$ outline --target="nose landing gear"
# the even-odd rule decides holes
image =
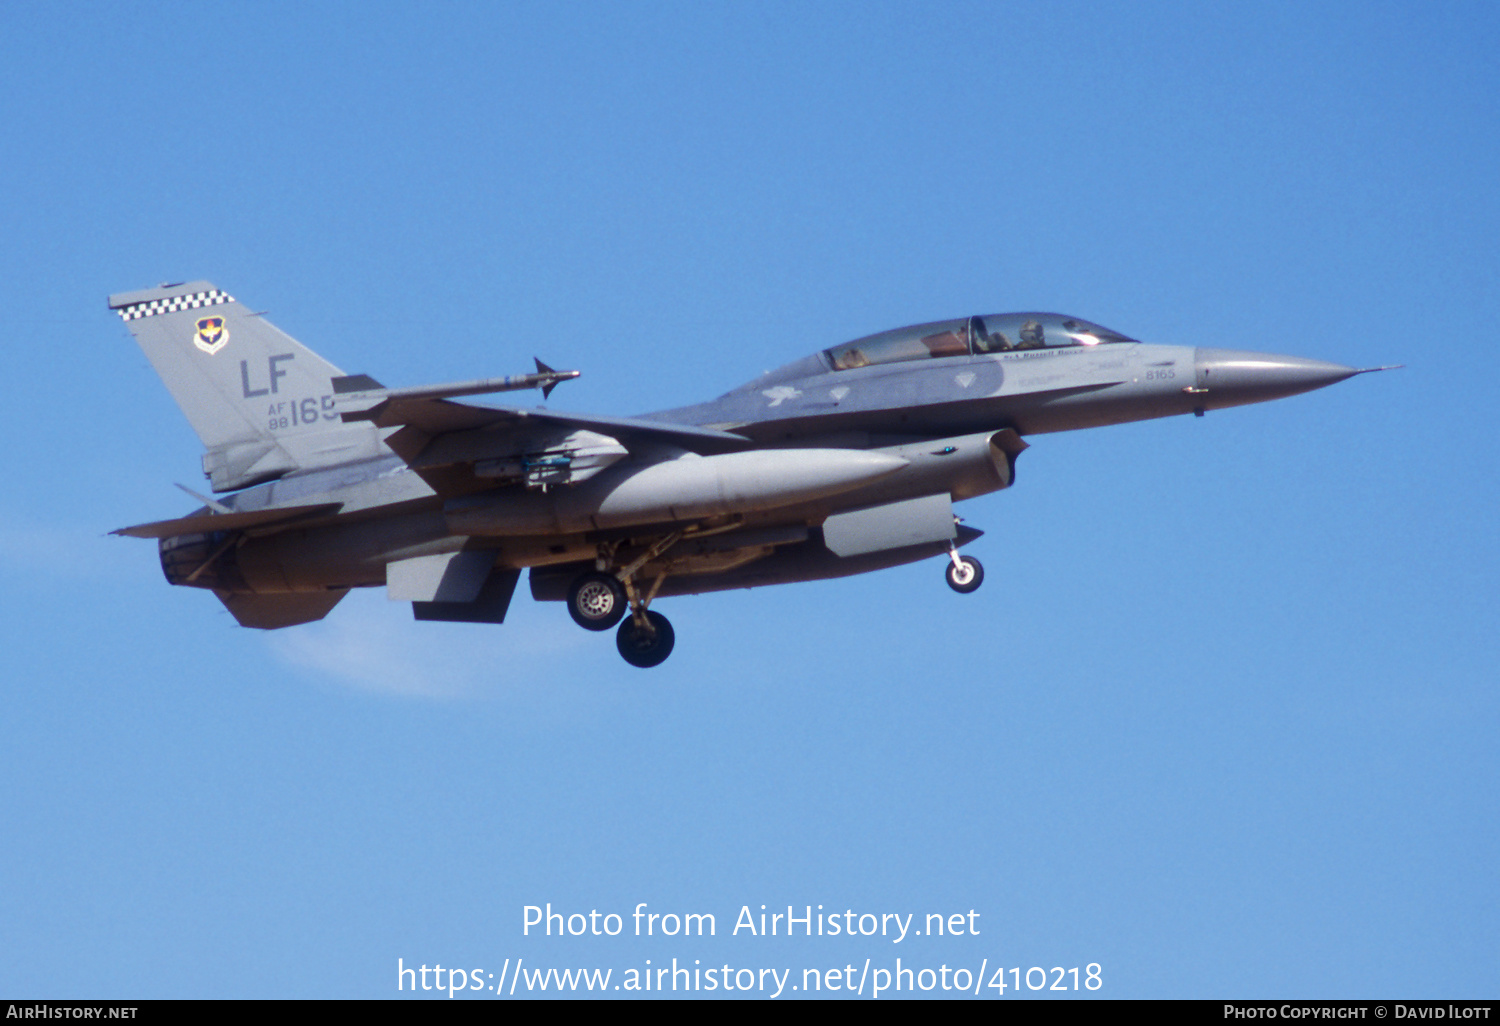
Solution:
[[[955,591],[962,594],[972,593],[979,588],[983,581],[984,571],[981,563],[972,556],[959,556],[958,549],[954,545],[950,550],[950,562],[946,569],[946,579],[949,586]]]

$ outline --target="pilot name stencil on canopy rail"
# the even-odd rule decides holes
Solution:
[[[1214,410],[1289,396],[1341,381],[1365,370],[1299,357],[1144,343],[1076,317],[1039,312],[974,316],[892,330],[822,350],[702,404],[633,417],[594,416],[455,400],[530,387],[549,391],[580,372],[554,370],[536,359],[536,373],[431,386],[387,388],[367,375],[347,375],[206,281],[114,295],[109,299],[204,444],[203,471],[218,499],[190,492],[203,506],[185,517],[120,529],[114,533],[157,540],[169,583],[211,589],[243,626],[273,629],[322,619],[354,587],[384,587],[419,619],[501,624],[524,568],[535,600],[564,602],[576,623],[595,632],[616,628],[617,649],[632,666],[657,666],[674,648],[674,629],[651,604],[660,597],[842,577],[941,556],[949,586],[963,594],[979,588],[984,569],[959,549],[982,535],[955,517],[952,503],[1010,487],[1027,436]]]

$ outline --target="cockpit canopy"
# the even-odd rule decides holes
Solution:
[[[981,316],[917,325],[879,333],[825,350],[824,355],[833,370],[845,370],[872,365],[937,357],[976,355],[1014,351],[1133,342],[1137,340],[1081,319],[1052,313],[1013,313]]]

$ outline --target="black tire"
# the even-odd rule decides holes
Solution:
[[[962,594],[972,593],[979,588],[983,581],[984,571],[981,562],[970,556],[961,556],[959,561],[963,566],[963,571],[950,560],[945,574],[948,585],[955,591]]]
[[[605,631],[614,627],[625,615],[628,610],[628,604],[624,590],[618,579],[612,575],[595,571],[590,571],[579,576],[570,587],[567,600],[568,610],[575,622],[586,629],[594,631]]]
[[[671,654],[675,643],[675,634],[669,621],[659,613],[649,610],[645,614],[651,628],[645,631],[637,626],[634,617],[629,617],[622,622],[617,633],[617,647],[621,655],[629,664],[641,668],[647,668],[659,665]]]

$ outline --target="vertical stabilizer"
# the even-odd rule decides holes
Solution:
[[[335,409],[331,380],[343,372],[207,282],[199,281],[110,296],[109,307],[120,315],[205,446],[204,469],[215,491],[228,491],[276,478],[289,473],[378,455],[382,452],[378,429],[367,423],[344,423]]]

